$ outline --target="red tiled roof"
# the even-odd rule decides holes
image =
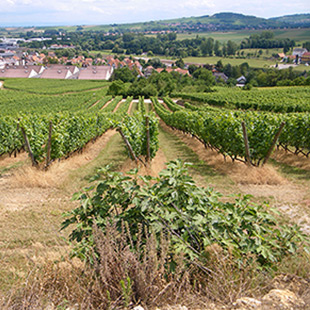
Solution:
[[[163,71],[165,69],[163,68],[158,68],[155,70],[159,73]]]
[[[183,69],[179,68],[175,69],[175,71],[181,74],[185,75],[189,75],[189,74],[188,70]]]

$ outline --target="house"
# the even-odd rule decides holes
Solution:
[[[71,75],[70,79],[77,79],[79,78],[80,70],[77,66],[66,66],[67,69],[69,69],[72,75]]]
[[[204,67],[205,64],[201,63],[197,63],[187,62],[185,64],[185,68],[187,68],[191,65],[193,65],[197,67]]]
[[[186,75],[190,75],[188,70],[179,68],[173,68],[167,67],[165,68],[158,68],[154,71],[158,71],[156,72],[160,73],[164,71],[168,72],[169,73],[174,72],[178,72],[179,74]]]
[[[167,67],[173,67],[175,65],[175,61],[171,60],[168,60],[162,59],[160,60],[162,64],[163,64]]]
[[[72,72],[64,66],[60,65],[51,65],[53,66],[46,67],[46,68],[41,75],[41,78],[52,79],[70,79],[71,76],[72,78]]]
[[[294,48],[292,55],[296,57],[297,55],[300,59],[302,57],[304,53],[305,53],[309,51],[305,48]]]
[[[6,40],[0,43],[0,49],[11,50],[15,50],[19,48],[19,45],[15,42],[11,42]]]
[[[179,73],[183,75],[190,75],[188,70],[179,68],[175,68],[177,69],[172,70]]]
[[[158,73],[160,73],[165,70],[165,68],[159,68],[155,69]],[[167,71],[168,70],[166,70],[166,71]]]
[[[141,71],[143,70],[143,66],[141,65],[139,61],[136,60],[134,63],[138,70]]]
[[[144,73],[145,77],[149,77],[155,69],[154,68],[153,66],[149,66],[145,69]]]
[[[282,59],[283,58],[287,57],[286,56],[285,53],[278,53],[277,56]]]
[[[0,69],[4,69],[4,68],[6,64],[7,63],[3,60],[4,59],[0,57]]]
[[[9,51],[5,51],[1,53],[0,52],[0,57],[5,58],[11,58],[16,55],[15,54],[15,53]]]
[[[228,79],[228,77],[224,74],[226,73],[220,72],[213,72],[213,76],[214,76],[216,81],[218,82],[223,81],[226,83]]]
[[[39,76],[38,72],[33,69],[33,68],[25,66],[8,66],[0,70],[0,77],[5,78],[34,78],[39,77]]]
[[[277,57],[281,59],[281,63],[282,62],[284,61],[287,60],[287,55],[286,57],[285,53],[279,53],[278,52]]]
[[[306,52],[302,55],[301,60],[301,62],[304,63],[310,63],[310,52]]]
[[[86,58],[83,63],[83,65],[90,66],[92,65],[93,61],[93,59],[91,58]]]
[[[243,75],[236,80],[237,82],[236,86],[241,87],[243,87],[245,84],[247,80]]]
[[[90,67],[85,67],[81,68],[78,77],[78,79],[85,80],[109,80],[113,72],[113,67],[107,66],[88,66]]]

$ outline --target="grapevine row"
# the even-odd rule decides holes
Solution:
[[[158,126],[158,119],[154,113],[144,114],[140,112],[136,112],[133,116],[126,115],[122,121],[117,125],[120,129],[129,143],[136,157],[143,156],[147,156],[148,147],[147,138],[147,130],[149,133],[150,138],[149,142],[150,158],[154,158],[159,147],[158,133],[159,135]]]
[[[254,89],[250,91],[245,91],[238,89],[220,88],[216,88],[216,91],[208,93],[199,93],[191,94],[177,93],[173,95],[176,97],[180,97],[185,100],[190,100],[207,104],[219,107],[224,107],[234,109],[251,110],[275,112],[285,113],[292,112],[310,112],[310,96],[309,87],[291,87]]]
[[[213,112],[191,111],[187,109],[180,109],[175,112],[170,112],[161,105],[156,98],[153,98],[153,103],[157,113],[167,125],[191,134],[196,137],[206,145],[216,150],[225,156],[229,156],[234,160],[243,160],[245,153],[244,138],[241,123],[245,121],[248,137],[252,163],[258,166],[264,158],[265,159],[274,137],[278,130],[282,121],[286,123],[279,139],[279,145],[287,148],[292,147],[309,155],[310,145],[310,115],[307,113],[286,114],[288,115],[267,113],[222,111]]]

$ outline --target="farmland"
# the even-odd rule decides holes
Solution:
[[[0,220],[0,255],[2,262],[0,269],[0,290],[5,296],[12,287],[19,288],[28,276],[31,270],[43,268],[47,262],[67,268],[68,254],[75,248],[78,258],[87,254],[87,242],[91,242],[89,235],[89,227],[75,226],[59,231],[63,221],[62,212],[70,214],[72,220],[82,218],[84,213],[90,222],[95,215],[99,195],[83,201],[78,209],[79,202],[70,200],[73,194],[89,184],[89,179],[100,179],[97,191],[114,188],[106,193],[110,200],[126,204],[137,203],[136,213],[131,213],[118,207],[116,219],[128,220],[132,229],[136,228],[136,220],[145,210],[144,199],[148,194],[146,186],[141,193],[129,191],[137,189],[141,185],[118,174],[138,166],[130,158],[121,136],[115,129],[120,128],[132,146],[139,159],[140,174],[157,177],[168,161],[180,159],[191,164],[188,176],[182,174],[182,168],[175,162],[159,179],[150,181],[149,185],[153,196],[149,202],[156,211],[156,198],[164,205],[169,205],[171,197],[181,205],[183,198],[166,186],[176,183],[178,190],[186,188],[194,227],[204,221],[195,210],[203,200],[208,207],[208,220],[214,224],[208,233],[212,242],[216,239],[225,252],[232,248],[230,236],[222,237],[221,227],[225,227],[240,244],[234,247],[234,255],[244,262],[251,258],[243,253],[250,253],[257,256],[259,269],[274,264],[277,268],[268,270],[268,279],[283,273],[290,273],[305,278],[310,268],[307,255],[300,248],[297,252],[285,235],[291,233],[291,228],[281,231],[283,225],[299,224],[303,233],[309,234],[310,213],[309,110],[309,87],[258,88],[247,91],[236,89],[218,88],[209,93],[189,94],[179,93],[173,98],[152,98],[152,102],[141,97],[134,101],[132,97],[120,98],[107,95],[108,82],[53,81],[43,80],[4,80],[4,88],[0,90]],[[184,224],[185,229],[180,231],[191,244],[191,248],[183,247],[178,238],[173,239],[173,247],[184,249],[184,255],[193,256],[201,263],[202,259],[192,248],[197,251],[197,241],[209,242],[200,231],[194,229],[195,241],[186,233],[190,226],[187,222],[185,210],[182,205],[183,215],[175,222]],[[249,238],[238,231],[230,230],[226,217],[239,221],[238,207],[245,220],[256,221],[255,214],[260,215],[260,224],[252,228],[246,227],[253,237]],[[147,213],[145,217],[151,217],[155,224],[165,216],[177,216],[180,212],[176,207],[157,214]],[[60,299],[51,298],[60,308],[75,302],[67,299],[75,295],[62,295],[72,287],[68,287],[58,291]],[[39,165],[33,168],[25,147],[21,127],[25,130],[32,150]],[[262,166],[274,137],[283,121],[285,124],[274,151],[266,164]],[[276,217],[278,230],[266,233],[264,223],[274,221],[268,217],[275,208],[279,213]],[[151,131],[151,164],[146,166],[146,127]],[[243,120],[246,126],[250,148],[250,159],[246,158],[241,124]],[[45,170],[50,123],[53,124],[51,139],[51,161]],[[241,295],[233,288],[225,300],[228,305]],[[253,204],[241,199],[234,203],[237,194],[252,195]],[[207,297],[219,302],[224,293],[214,292]],[[96,177],[97,169],[110,165],[110,171]],[[269,234],[271,238],[256,239],[258,234]],[[260,240],[260,245],[247,243],[247,239]],[[85,243],[79,248],[78,237],[83,235]],[[224,218],[216,220],[218,210],[224,214]],[[149,126],[145,126],[145,114],[149,114]],[[210,188],[222,193],[223,197],[219,198]],[[73,230],[71,238],[73,245],[66,241]],[[87,210],[94,210],[93,215],[88,217]],[[208,202],[204,191],[200,187],[207,188]],[[261,295],[263,290],[256,287],[257,294]],[[114,216],[114,211],[109,209],[108,216]],[[173,176],[173,165],[179,175]],[[136,200],[128,200],[131,192]],[[291,246],[286,253],[285,242]],[[296,246],[299,234],[296,229]],[[282,242],[280,248],[273,245]],[[102,178],[106,174],[110,175],[108,179]],[[261,224],[261,231],[255,230]],[[282,262],[281,256],[288,258]],[[36,292],[43,295],[44,290]],[[253,295],[249,289],[245,292]]]
[[[217,40],[223,43],[229,40],[239,43],[245,38],[249,36],[249,34],[259,34],[262,30],[240,30],[238,31],[216,32],[211,32],[199,33],[198,35],[202,37],[211,37],[215,40]],[[294,40],[298,43],[302,43],[308,39],[310,35],[308,27],[303,29],[277,29],[273,30],[276,39],[281,39],[289,37]],[[195,38],[197,35],[197,33],[181,33],[183,34],[178,34],[177,39],[179,40]]]

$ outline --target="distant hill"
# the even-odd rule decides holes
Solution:
[[[279,17],[272,18],[268,19],[271,21],[275,21],[281,23],[286,24],[290,26],[299,26],[310,25],[310,14],[294,14],[296,15],[291,15]]]
[[[286,28],[306,27],[310,27],[310,14],[298,14],[286,16],[270,18],[268,19],[235,13],[225,12],[227,13],[218,13],[211,16],[206,15],[198,17],[187,17],[175,19],[154,21],[130,24],[118,24],[99,26],[84,26],[83,31],[106,29],[110,26],[109,29],[118,30],[122,32],[129,31],[160,31],[164,30],[181,31],[203,32],[204,31],[214,31],[252,29]]]
[[[254,16],[245,15],[236,13],[225,12],[223,13],[218,13],[211,16],[207,15],[198,17],[186,17],[174,19],[125,24],[95,25],[88,25],[52,27],[35,27],[30,30],[45,30],[49,29],[60,30],[64,30],[69,32],[76,31],[81,31],[128,32],[147,32],[170,31],[204,32],[209,31],[227,31],[247,29],[257,29],[294,28],[302,27],[305,28],[310,28],[310,14],[298,14],[271,18],[267,19]],[[11,33],[16,31],[14,29],[10,28]],[[26,27],[24,31],[30,31]],[[0,34],[2,32],[0,28]]]

